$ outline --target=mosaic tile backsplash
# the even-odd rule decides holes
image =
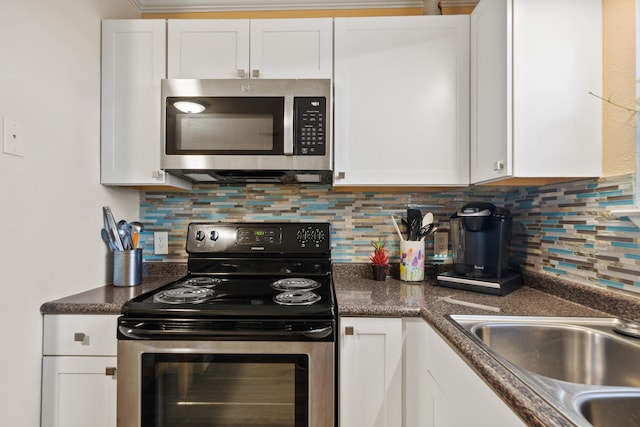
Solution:
[[[368,262],[372,240],[386,239],[392,262],[399,262],[399,240],[393,228],[390,216],[405,217],[407,207],[433,213],[439,228],[448,228],[448,217],[468,201],[487,201],[510,209],[514,217],[511,261],[523,268],[559,276],[578,283],[616,288],[640,293],[640,230],[628,218],[611,215],[610,210],[633,208],[634,175],[624,175],[616,177],[586,180],[535,187],[477,187],[433,193],[429,192],[337,191],[326,185],[287,185],[259,184],[243,186],[221,186],[199,185],[191,192],[141,192],[140,219],[146,228],[142,236],[145,261],[186,262],[185,239],[188,223],[194,221],[329,221],[332,225],[332,257],[334,262]],[[153,255],[153,231],[169,231],[169,255]]]

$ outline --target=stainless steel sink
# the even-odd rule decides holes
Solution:
[[[603,392],[589,393],[576,399],[576,405],[578,412],[582,414],[593,426],[598,427],[623,426],[627,427],[640,426],[640,391],[636,392]]]
[[[547,377],[575,383],[595,385],[640,387],[640,346],[629,343],[627,339],[602,332],[594,328],[567,324],[540,323],[528,324],[519,323],[487,322],[473,326],[470,331],[488,346],[491,350],[518,367]]]
[[[640,426],[640,339],[613,332],[625,323],[615,318],[584,318],[505,316],[474,316],[452,315],[448,318],[496,359],[577,425],[583,426]]]

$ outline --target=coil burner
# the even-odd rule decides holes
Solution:
[[[223,282],[218,278],[202,276],[194,277],[189,278],[184,281],[183,286],[188,287],[194,287],[198,288],[202,287],[206,288],[207,287],[213,287]]]
[[[309,305],[313,304],[321,299],[321,297],[313,292],[305,290],[301,291],[289,291],[278,294],[273,298],[276,303],[283,305]]]
[[[175,288],[166,290],[154,295],[153,302],[171,304],[197,304],[202,303],[214,297],[215,293],[212,289],[204,287],[183,287],[179,288]]]
[[[271,285],[273,289],[280,291],[295,291],[312,290],[317,288],[321,286],[317,281],[311,279],[305,278],[286,278],[278,280]]]

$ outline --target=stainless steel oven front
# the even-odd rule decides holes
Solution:
[[[335,425],[335,341],[196,341],[164,340],[120,340],[118,344],[118,427],[224,426],[299,427],[327,427]]]

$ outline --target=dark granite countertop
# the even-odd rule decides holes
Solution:
[[[421,317],[427,322],[444,338],[451,343],[452,347],[512,408],[528,425],[543,427],[574,425],[554,409],[447,319],[446,314],[536,315],[545,316],[581,316],[637,318],[640,311],[640,298],[620,292],[579,285],[542,274],[524,272],[525,286],[505,296],[495,296],[459,290],[437,286],[435,279],[428,279],[422,282],[404,282],[389,277],[385,282],[372,281],[369,264],[334,264],[334,280],[340,316],[393,317]],[[131,287],[116,287],[109,285],[43,304],[40,309],[43,314],[119,314],[122,304],[133,297],[161,286],[186,274],[186,266],[182,264],[164,264],[158,265],[145,266],[145,274],[142,285]]]
[[[124,303],[130,299],[141,294],[155,289],[185,275],[187,271],[186,264],[158,263],[143,266],[143,279],[141,285],[126,287],[118,287],[111,285],[103,286],[70,296],[42,304],[40,310],[42,314],[119,314]]]
[[[579,285],[549,276],[530,272],[524,272],[524,286],[505,296],[496,296],[454,289],[438,286],[433,279],[415,283],[400,281],[389,277],[385,282],[372,281],[368,265],[352,265],[334,269],[336,289],[340,316],[414,317],[419,316],[429,323],[476,372],[502,397],[527,425],[539,427],[571,426],[575,425],[550,405],[453,324],[445,315],[452,314],[483,315],[573,316],[578,317],[611,317],[638,318],[640,311],[640,298],[622,293]],[[467,304],[485,306],[485,308],[473,307]]]

